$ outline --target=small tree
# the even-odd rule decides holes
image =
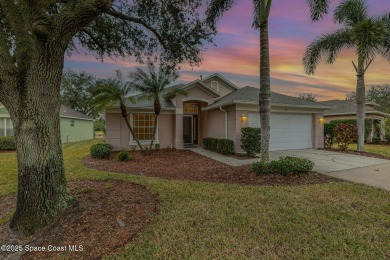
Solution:
[[[154,113],[154,123],[153,134],[152,138],[148,152],[151,153],[156,134],[157,128],[158,117],[161,111],[161,98],[164,98],[168,103],[175,95],[180,94],[186,95],[187,92],[177,88],[167,89],[168,86],[180,76],[177,73],[174,68],[169,67],[165,66],[160,66],[157,71],[154,63],[149,63],[147,72],[138,67],[134,72],[130,72],[129,76],[131,80],[131,87],[135,90],[139,91],[143,94],[138,99],[145,99],[153,101]]]
[[[317,100],[316,95],[312,93],[301,93],[297,95],[297,98],[301,98],[302,99],[316,102]]]
[[[142,152],[143,148],[137,137],[134,133],[133,129],[130,124],[129,119],[129,115],[127,111],[126,102],[134,102],[133,98],[129,96],[132,90],[131,86],[128,82],[124,82],[121,72],[118,70],[116,70],[117,78],[115,79],[110,78],[99,82],[93,92],[93,101],[95,105],[101,109],[118,104],[121,112],[121,115],[130,131],[134,139]]]

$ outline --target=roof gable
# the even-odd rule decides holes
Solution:
[[[236,90],[239,89],[238,87],[228,80],[219,74],[217,73],[214,74],[203,79],[202,78],[202,82],[207,83],[205,82],[211,81],[216,79],[224,83],[228,87],[232,89],[232,90]]]
[[[189,90],[197,87],[210,94],[215,98],[220,97],[220,94],[211,88],[209,87],[200,80],[196,80],[186,85],[180,87],[184,90]]]

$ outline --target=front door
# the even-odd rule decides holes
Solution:
[[[191,115],[184,115],[183,118],[183,141],[185,145],[189,145],[188,144],[192,145],[193,143],[193,116]]]

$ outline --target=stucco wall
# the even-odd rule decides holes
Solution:
[[[134,142],[126,123],[119,113],[106,113],[106,142],[112,145],[114,150],[130,150],[132,146],[138,145]],[[161,113],[158,119],[158,130],[157,137],[161,148],[169,147],[174,144],[175,122],[175,114],[165,114]],[[142,145],[149,146],[150,142],[142,142]]]
[[[221,81],[217,79],[213,78],[206,81],[205,80],[205,84],[211,88],[211,83],[212,81],[216,81],[218,82],[219,94],[222,96],[224,96],[234,91],[229,87]]]
[[[93,121],[89,120],[83,120],[77,119],[60,117],[60,121],[61,137],[62,143],[73,142],[92,139],[94,138],[93,133]],[[71,123],[72,119],[74,121],[74,125],[72,128]]]

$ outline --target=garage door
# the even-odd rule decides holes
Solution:
[[[270,126],[271,130],[270,139],[270,150],[273,151],[280,150],[299,149],[303,149],[312,148],[312,114],[287,114],[271,113],[271,119]],[[249,113],[248,118],[248,126],[253,127],[260,127],[260,120],[259,113]]]

